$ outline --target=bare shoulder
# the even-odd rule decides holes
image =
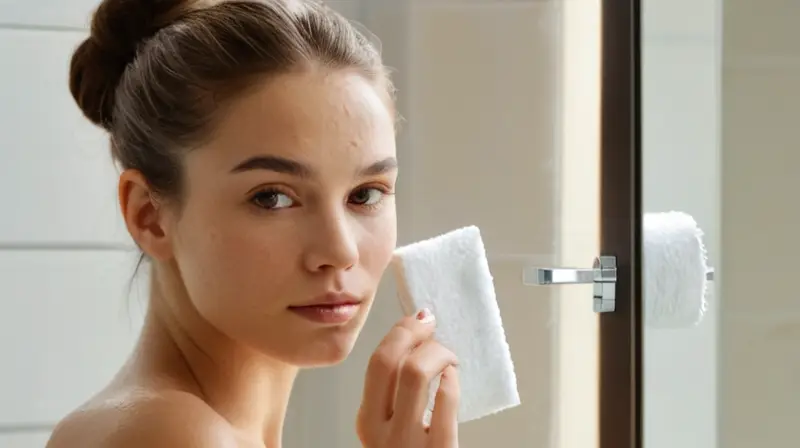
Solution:
[[[100,448],[124,448],[180,446],[202,448],[224,448],[237,446],[236,432],[226,421],[196,396],[183,392],[140,392],[128,394],[90,404],[72,413],[57,425],[46,448],[73,448],[90,446]]]

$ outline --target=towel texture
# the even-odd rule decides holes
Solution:
[[[515,371],[496,299],[493,281],[480,232],[477,227],[470,226],[396,249],[392,264],[393,271],[397,281],[401,306],[405,314],[411,315],[421,308],[429,308],[436,318],[435,339],[456,354],[459,360],[459,376],[461,387],[459,422],[475,420],[520,404]],[[432,384],[427,419],[429,420],[439,379]]]
[[[706,299],[708,283],[706,273],[708,269],[706,251],[702,239],[703,233],[691,216],[681,212],[644,214],[644,282],[645,322],[647,326],[655,328],[687,328],[697,325],[703,318],[707,305]]]

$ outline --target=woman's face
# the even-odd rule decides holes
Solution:
[[[229,337],[277,359],[300,366],[324,365],[339,362],[350,352],[375,297],[376,290],[396,243],[396,219],[393,193],[397,176],[394,119],[379,90],[355,72],[322,70],[283,75],[268,81],[231,106],[209,145],[188,154],[185,162],[186,182],[184,206],[170,226],[173,255],[192,304],[205,320]]]

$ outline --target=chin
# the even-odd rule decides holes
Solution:
[[[301,368],[318,368],[334,366],[346,360],[352,350],[341,349],[339,350],[331,350],[326,353],[319,353],[309,354],[292,360],[291,364]]]
[[[302,368],[315,368],[333,366],[346,360],[352,351],[358,335],[356,332],[344,332],[342,333],[319,336],[297,347],[291,358],[288,362]]]
[[[270,338],[270,343],[264,347],[265,353],[288,364],[303,368],[313,368],[331,366],[344,362],[352,351],[368,315],[369,305],[352,320],[341,325],[325,326],[309,325],[302,320],[294,321],[281,338]]]

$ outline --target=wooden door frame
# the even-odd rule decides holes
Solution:
[[[618,270],[616,312],[600,314],[600,405],[599,414],[600,448],[642,448],[642,341],[641,318],[641,228],[642,214],[641,197],[640,42],[640,0],[602,0],[601,161],[601,254],[617,256]]]

